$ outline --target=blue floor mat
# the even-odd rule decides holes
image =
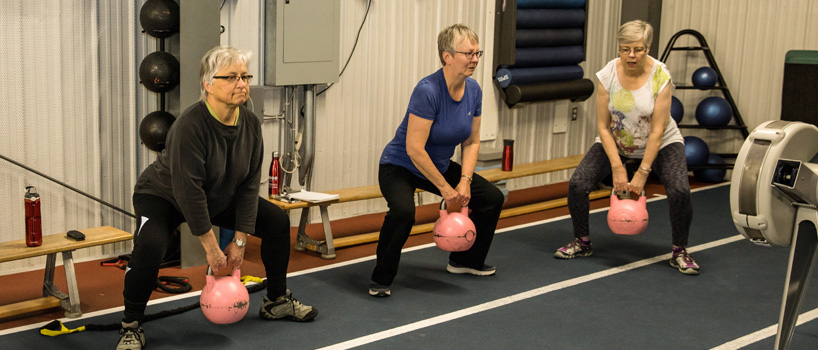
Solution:
[[[787,247],[760,248],[742,239],[691,254],[703,268],[701,276],[683,276],[663,260],[624,272],[615,269],[670,252],[671,240],[667,200],[649,201],[650,223],[646,232],[637,236],[615,236],[606,226],[606,210],[592,214],[590,224],[595,253],[592,257],[565,260],[553,259],[552,252],[572,239],[570,220],[566,218],[501,232],[495,238],[487,263],[497,266],[497,275],[486,277],[452,275],[445,271],[448,254],[433,247],[404,252],[390,298],[374,298],[366,294],[373,260],[290,277],[287,283],[297,299],[320,310],[315,322],[263,321],[256,315],[263,292],[251,295],[250,311],[245,319],[233,325],[212,325],[196,310],[145,324],[149,349],[233,349],[243,347],[259,349],[308,349],[324,347],[376,334],[374,342],[354,342],[362,348],[397,349],[442,348],[458,349],[517,348],[612,349],[622,348],[709,349],[777,323],[789,251]],[[729,214],[729,187],[724,186],[693,193],[694,216],[689,245],[693,247],[737,235]],[[119,336],[114,332],[86,332],[50,338],[31,330],[2,336],[0,342],[11,349],[83,349],[113,346]],[[818,320],[797,327],[792,349],[818,343]],[[65,323],[70,329],[89,323],[101,324],[119,322],[121,312]],[[150,306],[148,313],[180,307],[198,301],[198,296]],[[818,288],[812,275],[813,288],[808,291],[802,312],[818,308]],[[771,348],[774,336],[746,347],[754,349]],[[567,281],[578,282],[571,286],[560,286]],[[594,278],[599,273],[610,274],[606,277]],[[451,313],[465,313],[460,318]]]

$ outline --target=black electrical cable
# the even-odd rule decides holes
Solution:
[[[339,78],[342,76],[350,61],[354,53],[357,46],[360,34],[368,16],[369,11],[371,6],[372,0],[369,0],[367,4],[365,15],[360,26],[358,30],[354,44],[350,54],[343,68],[339,74]],[[325,92],[335,84],[331,82],[325,89],[320,92],[315,95],[319,96]]]
[[[109,207],[133,218],[137,217],[133,214],[112,204],[91,195],[73,187],[49,176],[25,165],[8,158],[0,154],[0,158],[45,178],[54,182],[62,186],[80,194]]]

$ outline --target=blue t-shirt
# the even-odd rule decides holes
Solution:
[[[405,117],[397,130],[394,138],[386,145],[380,160],[380,164],[391,164],[401,166],[408,169],[417,176],[426,179],[412,162],[406,151],[406,139],[409,114],[433,121],[426,144],[425,149],[436,167],[441,174],[447,170],[455,148],[470,137],[472,130],[472,118],[481,116],[482,100],[482,92],[477,82],[470,77],[466,79],[465,92],[460,101],[456,101],[450,96],[442,69],[434,73],[422,79],[416,86],[411,96]]]

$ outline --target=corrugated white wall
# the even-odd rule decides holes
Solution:
[[[0,1],[0,20],[4,24],[0,36],[0,98],[4,101],[0,124],[0,153],[90,194],[129,210],[133,171],[133,111],[133,89],[129,87],[134,79],[131,49],[133,45],[133,4],[126,1],[115,2],[84,0],[59,1],[39,0]],[[23,197],[26,185],[34,185],[41,196],[43,235],[103,225],[111,225],[130,231],[130,219],[85,197],[0,159],[0,242],[23,239],[25,231]],[[119,254],[126,249],[126,243],[80,250],[74,256],[78,260]],[[0,274],[33,268],[42,268],[45,258],[37,258],[5,263],[0,266]]]
[[[661,38],[662,46],[657,55],[664,49],[672,35],[683,29],[692,29],[701,33],[707,41],[749,131],[764,121],[780,119],[784,61],[787,50],[818,50],[818,2],[811,0],[784,0],[778,1],[750,0],[663,0]],[[691,75],[698,68],[707,64],[700,51],[672,52],[666,61],[676,84],[690,85]],[[684,129],[683,134],[698,136],[705,140],[713,151],[736,154],[743,140],[737,132],[726,130],[696,130]],[[685,123],[695,123],[695,110],[699,101],[708,96],[723,96],[715,91],[677,90],[675,94],[683,103],[685,108]],[[693,46],[698,43],[687,35],[678,40],[676,46]]]
[[[410,95],[418,80],[440,68],[436,45],[437,34],[446,26],[460,22],[470,26],[479,35],[482,49],[493,40],[493,27],[487,26],[487,18],[493,12],[494,0],[382,1],[374,0],[353,58],[339,82],[317,100],[317,150],[312,190],[318,191],[377,184],[377,166],[380,154],[404,116]],[[585,102],[576,104],[580,112],[579,119],[570,122],[567,133],[553,134],[555,103],[538,103],[511,110],[498,100],[496,112],[484,109],[484,115],[497,114],[497,138],[482,142],[483,149],[499,149],[504,138],[515,139],[515,160],[518,164],[584,153],[596,134],[593,97]],[[618,24],[620,1],[591,1],[589,10],[587,61],[584,65],[587,78],[615,54],[614,34]],[[355,35],[366,8],[365,0],[343,0],[341,61],[345,63],[354,42]],[[383,198],[333,206],[331,217],[339,218],[387,210]],[[515,189],[566,181],[571,172],[563,172],[514,180],[507,185],[511,189]],[[491,54],[487,52],[474,75],[488,97],[496,88],[480,79],[486,70],[491,70]],[[425,204],[435,200],[433,196],[423,196]],[[318,213],[313,213],[313,221],[319,221]],[[275,146],[277,138],[265,144]],[[278,100],[269,102],[278,106]]]
[[[138,144],[137,125],[144,115],[158,108],[157,96],[140,87],[135,72],[143,56],[157,49],[157,42],[141,33],[136,15],[144,2],[86,0],[56,1],[41,0],[0,1],[0,17],[5,27],[0,33],[0,97],[6,101],[0,120],[0,152],[128,210],[133,182],[140,171],[156,157]],[[377,162],[382,149],[403,117],[410,93],[418,80],[439,68],[435,44],[437,32],[451,23],[462,22],[472,27],[479,35],[484,49],[493,38],[489,19],[494,0],[374,0],[355,53],[342,79],[317,100],[317,149],[313,187],[314,191],[377,184]],[[807,0],[766,1],[762,0],[664,0],[660,43],[664,43],[678,30],[690,28],[700,31],[708,41],[743,116],[751,129],[765,120],[778,119],[784,54],[791,49],[814,49],[818,48],[818,2]],[[0,221],[0,242],[23,238],[23,187],[35,184],[43,197],[45,233],[106,224],[132,231],[131,219],[0,160]],[[518,164],[584,153],[596,135],[594,97],[577,104],[579,119],[569,122],[566,133],[553,133],[557,103],[538,103],[511,110],[498,102],[496,139],[483,142],[483,149],[498,148],[504,138],[515,139],[515,159]],[[593,73],[616,55],[615,32],[619,24],[621,1],[589,1],[585,77],[593,79]],[[253,50],[258,58],[262,57],[260,27],[259,0],[226,1],[221,23],[227,27],[221,42]],[[366,7],[366,0],[342,0],[341,63],[346,62]],[[689,74],[705,62],[690,52],[667,60],[676,83],[689,83]],[[386,210],[383,199],[333,206],[333,219]],[[729,140],[723,132],[686,130],[685,134],[701,133],[717,152],[736,150],[741,140]],[[570,171],[511,181],[510,190],[568,180]],[[86,249],[78,253],[78,260],[124,253],[128,250],[125,244],[101,249]],[[266,121],[264,127],[267,154],[278,146],[278,121]],[[265,102],[266,114],[276,114],[281,106],[281,88],[269,88]],[[701,91],[677,91],[691,119]],[[0,273],[42,266],[38,260],[0,264]],[[490,66],[488,53],[474,75],[481,78]],[[479,79],[487,96],[495,88]],[[651,53],[658,58],[664,45]]]
[[[367,20],[354,55],[340,81],[317,100],[317,148],[313,186],[314,191],[377,184],[377,166],[381,151],[390,139],[404,116],[410,95],[417,82],[440,67],[436,41],[438,32],[452,23],[464,23],[477,32],[483,44],[490,39],[486,34],[485,21],[486,1],[380,1],[374,0]],[[366,8],[366,1],[350,0],[342,2],[342,62],[346,61],[354,43],[354,39]],[[360,203],[353,203],[333,211],[334,218],[385,210],[385,201],[378,199]],[[480,64],[474,76],[479,77],[488,66]]]

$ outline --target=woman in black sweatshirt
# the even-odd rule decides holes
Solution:
[[[289,218],[281,209],[259,196],[263,143],[259,119],[243,105],[249,96],[249,84],[252,78],[246,67],[252,53],[221,45],[210,50],[202,59],[200,74],[201,100],[185,110],[173,124],[167,135],[166,148],[140,176],[135,187],[133,201],[138,220],[138,228],[134,237],[134,248],[125,279],[123,296],[125,308],[118,349],[141,349],[146,342],[141,324],[149,297],[154,289],[160,265],[178,224],[187,222],[193,235],[199,238],[205,250],[207,262],[214,271],[238,269],[242,263],[248,234],[261,238],[260,254],[267,274],[267,290],[259,315],[265,319],[288,319],[298,321],[310,321],[317,315],[317,309],[302,304],[291,296],[286,286],[286,277],[290,248]],[[211,224],[235,230],[234,240],[222,252]]]

